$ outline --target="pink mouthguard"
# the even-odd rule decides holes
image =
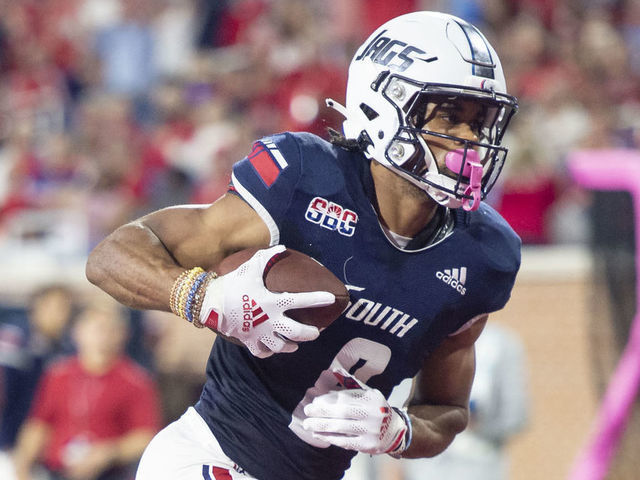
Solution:
[[[483,167],[480,161],[478,154],[475,150],[467,149],[465,154],[465,149],[457,149],[447,153],[445,157],[445,165],[452,171],[469,178],[469,183],[463,194],[472,197],[471,199],[467,198],[462,198],[462,206],[465,211],[474,211],[479,208],[481,201],[481,184],[483,172]],[[464,159],[464,166],[461,165]]]

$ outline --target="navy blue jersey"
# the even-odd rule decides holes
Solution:
[[[372,206],[373,185],[368,162],[363,155],[338,148],[308,133],[283,133],[255,143],[252,153],[234,166],[232,180],[235,191],[257,211],[271,231],[271,244],[282,244],[315,257],[345,283],[350,290],[351,302],[340,318],[322,332],[317,341],[303,342],[295,353],[277,354],[263,360],[252,356],[247,349],[219,338],[214,344],[207,367],[207,381],[196,409],[212,429],[224,452],[250,474],[262,480],[328,480],[341,478],[355,452],[332,446],[325,448],[313,445],[299,426],[304,415],[302,408],[317,394],[326,392],[332,381],[328,368],[341,367],[388,396],[394,386],[419,372],[426,356],[446,338],[476,316],[501,309],[508,300],[520,262],[520,240],[504,220],[484,203],[477,212],[454,211],[454,230],[442,240],[419,250],[406,251],[395,246],[387,237]]]

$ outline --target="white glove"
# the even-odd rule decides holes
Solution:
[[[404,412],[390,406],[380,391],[367,386],[345,371],[341,369],[333,371],[344,390],[335,390],[317,397],[303,409],[306,417],[302,423],[304,429],[311,432],[314,437],[339,447],[370,454],[388,453],[392,455],[398,455],[408,448],[411,438],[410,420]]]
[[[252,354],[260,358],[268,357],[275,353],[296,351],[298,347],[297,342],[315,340],[319,334],[318,328],[297,322],[282,313],[288,309],[327,306],[335,302],[335,296],[329,292],[275,293],[270,291],[265,287],[263,277],[266,266],[274,257],[285,250],[285,246],[279,245],[267,249],[259,250],[247,261],[234,270],[213,280],[207,287],[199,317],[200,323],[217,331],[224,335],[236,338],[246,345]]]

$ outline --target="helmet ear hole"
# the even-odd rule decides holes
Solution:
[[[368,119],[370,121],[371,121],[379,116],[379,114],[369,106],[365,103],[361,103],[359,106],[362,111]]]

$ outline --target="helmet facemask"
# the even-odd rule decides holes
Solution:
[[[415,82],[399,77],[390,80],[381,95],[394,105],[398,115],[399,127],[386,148],[385,155],[390,167],[428,193],[439,203],[453,207],[461,206],[467,210],[476,210],[494,185],[503,167],[507,151],[500,143],[510,120],[517,108],[516,100],[508,95],[478,88],[446,85],[426,84],[416,91]],[[443,106],[454,112],[457,102],[472,102],[479,106],[471,127],[477,140],[461,138],[442,131],[430,130],[428,124]],[[438,164],[430,146],[443,142],[455,142],[458,148],[447,153],[445,161]],[[403,102],[399,92],[415,91],[408,100]],[[427,118],[429,104],[432,107]]]

